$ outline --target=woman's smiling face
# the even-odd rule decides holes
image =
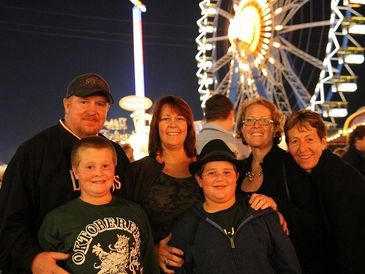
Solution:
[[[267,125],[262,125],[259,120],[263,118],[270,120],[272,120],[272,113],[268,108],[261,104],[253,104],[247,108],[245,117],[244,118],[245,120],[250,119],[254,119],[255,121],[253,125],[245,125],[244,123],[241,129],[244,138],[248,145],[254,148],[264,148],[271,147],[273,143],[274,131],[274,127],[272,123],[266,124]]]

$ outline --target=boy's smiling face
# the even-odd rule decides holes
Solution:
[[[93,204],[102,204],[110,202],[111,198],[111,190],[114,180],[115,165],[112,150],[105,148],[81,148],[79,152],[79,158],[80,160],[77,166],[72,167],[74,173],[76,178],[80,183],[81,193],[80,198],[84,201]]]
[[[228,208],[235,203],[235,198],[236,182],[238,178],[238,174],[234,164],[230,162],[226,161],[213,161],[205,164],[204,169],[201,176],[196,175],[196,179],[199,185],[203,190],[205,198],[205,203],[207,206],[206,210],[214,212],[220,210]]]

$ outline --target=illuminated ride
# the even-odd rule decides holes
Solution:
[[[149,124],[152,116],[144,112],[152,106],[152,101],[147,97],[145,96],[144,75],[143,50],[142,19],[142,12],[146,12],[146,6],[139,0],[129,0],[134,5],[132,9],[133,19],[133,31],[134,65],[135,87],[135,95],[129,95],[124,97],[119,100],[119,106],[123,109],[132,112],[131,117],[133,120],[135,130],[131,134],[127,132],[127,118],[123,117],[107,120],[105,123],[101,133],[110,139],[120,144],[129,143],[133,149],[134,159],[138,160],[148,154],[148,145]]]
[[[201,17],[197,22],[199,29],[199,35],[196,39],[198,50],[196,57],[198,68],[197,75],[202,106],[211,95],[218,93],[227,95],[234,102],[237,111],[243,101],[259,95],[272,100],[285,114],[297,109],[310,108],[329,118],[335,124],[334,117],[347,116],[347,101],[344,93],[357,90],[357,77],[348,64],[364,62],[364,50],[356,39],[357,35],[364,33],[365,21],[363,16],[357,11],[364,0],[341,1],[337,0],[231,0],[205,0],[200,2]]]

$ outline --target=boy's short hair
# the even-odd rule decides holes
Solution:
[[[71,165],[74,167],[78,166],[78,165],[80,161],[80,154],[82,150],[87,148],[104,149],[108,149],[112,152],[114,165],[118,164],[117,163],[117,154],[115,148],[111,142],[107,139],[103,137],[97,136],[93,136],[89,137],[86,137],[81,139],[76,142],[72,149],[71,154]]]

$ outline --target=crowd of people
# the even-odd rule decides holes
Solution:
[[[235,114],[229,99],[223,95],[215,95],[208,99],[204,111],[206,123],[200,132],[195,133],[193,113],[187,102],[177,96],[170,95],[161,97],[154,103],[150,127],[147,157],[134,161],[132,148],[114,143],[100,134],[113,99],[110,88],[106,80],[96,73],[88,73],[75,77],[68,85],[63,103],[65,116],[54,126],[44,130],[21,145],[7,166],[0,191],[0,273],[152,273],[228,273],[248,273],[359,274],[365,272],[365,217],[365,179],[364,175],[365,127],[358,127],[350,137],[348,153],[341,159],[327,149],[325,125],[320,115],[310,110],[297,110],[287,117],[269,100],[262,98],[250,99],[240,107],[240,113]],[[280,146],[285,135],[286,149]]]

